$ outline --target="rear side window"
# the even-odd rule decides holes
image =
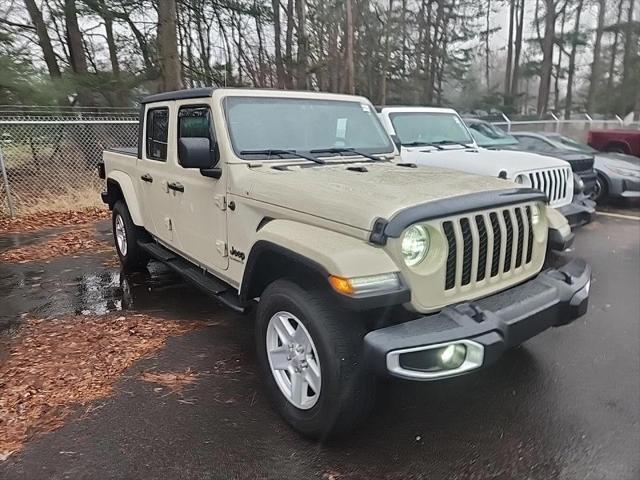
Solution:
[[[147,112],[146,129],[146,155],[148,159],[166,161],[167,155],[168,134],[169,114],[168,107],[151,109]]]
[[[185,138],[202,137],[210,139],[210,147],[212,151],[216,148],[215,136],[213,123],[211,119],[211,113],[208,106],[184,106],[179,109],[178,116],[178,138]]]

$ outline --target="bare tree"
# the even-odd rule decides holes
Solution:
[[[61,76],[61,73],[46,25],[43,19],[42,13],[34,0],[25,0],[26,7],[37,34],[38,38],[38,43],[43,52],[44,59],[51,77],[57,78]]]
[[[571,50],[569,60],[566,97],[565,100],[565,114],[564,112],[565,119],[570,119],[573,97],[573,85],[574,81],[577,47],[579,43],[580,29],[580,23],[584,0],[579,0],[576,10],[574,24],[574,29],[571,40]]]
[[[355,76],[354,63],[353,40],[353,17],[352,0],[345,0],[345,10],[346,8],[345,17],[345,84],[344,91],[351,94],[355,94]]]
[[[593,49],[593,60],[591,66],[590,80],[588,90],[586,105],[586,109],[588,113],[593,113],[597,88],[601,81],[601,48],[605,17],[607,0],[598,0],[598,17],[595,32],[595,39]]]
[[[176,0],[160,0],[158,7],[158,49],[160,69],[162,76],[162,90],[175,90],[183,88],[183,84],[181,74],[180,62],[177,45],[176,20],[177,15],[176,10]]]

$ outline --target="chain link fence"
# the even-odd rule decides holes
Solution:
[[[0,215],[17,215],[45,210],[63,210],[98,205],[102,182],[98,177],[96,167],[102,156],[102,151],[107,148],[137,146],[137,113],[69,112],[9,112],[0,110],[0,191]]]
[[[116,147],[133,147],[137,145],[137,109],[110,109],[99,111],[76,109],[65,111],[49,109],[45,107],[0,107],[0,214],[13,216],[45,210],[70,210],[100,204],[99,193],[102,188],[102,181],[98,178],[96,168],[104,149]],[[564,120],[553,118],[546,120],[512,120],[505,116],[485,118],[509,131],[555,131],[584,142],[590,128],[620,128],[624,125],[621,119],[605,120],[591,118]],[[635,124],[623,128],[639,128]]]

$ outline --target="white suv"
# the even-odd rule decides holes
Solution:
[[[420,165],[428,165],[512,180],[523,185],[541,190],[546,194],[550,205],[555,208],[563,207],[572,203],[573,193],[573,177],[570,165],[565,161],[554,158],[526,152],[488,150],[478,147],[470,132],[456,111],[448,108],[418,107],[383,107],[379,112],[380,119],[388,133],[393,137],[401,151],[402,160]]]

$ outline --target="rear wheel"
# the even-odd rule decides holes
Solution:
[[[277,280],[263,292],[256,313],[256,338],[258,359],[270,394],[279,412],[292,427],[306,436],[323,439],[351,430],[368,414],[373,404],[375,380],[362,363],[361,359],[363,338],[366,331],[362,323],[347,312],[336,308],[322,289],[305,290],[291,280]]]
[[[112,226],[116,250],[122,266],[126,269],[142,268],[148,263],[149,257],[139,248],[138,241],[145,236],[144,230],[134,224],[127,207],[123,201],[117,201],[113,208],[112,215]]]

